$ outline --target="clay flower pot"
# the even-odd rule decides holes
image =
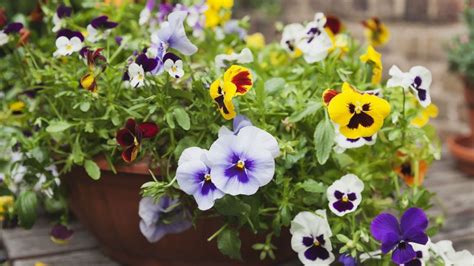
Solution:
[[[103,252],[115,260],[126,265],[238,265],[239,261],[232,261],[218,252],[216,241],[207,242],[207,238],[224,224],[217,219],[209,219],[198,222],[196,227],[191,228],[179,234],[169,234],[156,243],[149,243],[139,230],[139,223],[138,208],[141,197],[139,193],[141,184],[151,180],[148,164],[144,161],[129,165],[116,167],[117,174],[112,173],[105,159],[100,158],[96,161],[102,171],[102,177],[96,181],[92,180],[82,168],[76,168],[66,176],[64,182],[68,191],[69,204],[73,212],[87,229],[97,238]],[[257,242],[261,243],[265,241],[265,235],[255,235],[248,231],[242,231],[240,234],[242,242],[242,255],[246,265],[261,265],[277,263],[271,260],[259,261],[259,253],[250,247]],[[295,254],[291,249],[289,231],[284,229],[281,236],[274,243],[278,248],[276,255],[279,260],[287,260],[293,258]]]

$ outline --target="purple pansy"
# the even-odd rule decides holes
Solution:
[[[247,126],[240,129],[236,135],[232,134],[221,135],[212,145],[209,150],[207,157],[210,163],[211,173],[213,181],[217,188],[227,194],[234,195],[253,195],[258,189],[258,188],[267,184],[272,180],[275,170],[275,163],[274,159],[279,153],[278,143],[275,138],[268,133],[254,126]]]
[[[104,38],[110,33],[111,29],[112,29],[118,26],[118,23],[114,22],[108,20],[108,16],[103,15],[93,19],[87,27],[88,37],[87,35],[87,40],[91,42],[95,42]]]
[[[188,13],[184,11],[175,11],[168,15],[168,21],[162,22],[159,30],[152,34],[152,43],[157,44],[163,43],[165,50],[172,48],[177,50],[185,55],[192,55],[197,51],[197,47],[193,44],[189,40],[186,35],[183,23]]]
[[[327,196],[329,203],[329,207],[332,212],[338,216],[342,216],[348,213],[355,211],[360,203],[362,198],[361,193],[364,188],[364,184],[356,175],[352,174],[347,174],[342,177],[334,182],[328,187],[327,192]]]
[[[72,237],[74,233],[75,232],[71,229],[62,224],[58,224],[54,225],[50,232],[50,238],[54,243],[59,244],[66,244]]]
[[[5,26],[1,31],[0,29],[0,46],[1,46],[7,43],[9,39],[9,35],[13,33],[17,33],[23,28],[23,24],[21,23],[13,22],[15,23],[10,23]]]
[[[382,243],[381,248],[382,252],[385,254],[393,250],[392,255],[392,262],[399,264],[404,264],[417,257],[416,251],[414,249],[412,244],[416,243],[424,245],[428,242],[428,237],[425,232],[428,225],[428,218],[422,209],[418,208],[409,208],[402,216],[399,223],[396,217],[388,213],[383,213],[374,218],[371,224],[371,232],[375,239]]]
[[[348,254],[344,254],[339,257],[338,261],[344,265],[345,266],[356,266],[357,264],[356,259],[351,256]]]
[[[233,34],[238,35],[240,39],[244,40],[247,35],[247,31],[239,25],[239,21],[237,20],[231,20],[227,22],[226,22],[223,27],[223,32],[228,35]]]
[[[181,78],[184,74],[183,66],[183,62],[180,57],[179,57],[173,53],[166,53],[163,58],[163,69],[168,72],[171,77],[176,78]]]
[[[64,18],[69,17],[70,17],[72,12],[72,8],[61,4],[57,9],[53,17],[53,23],[54,27],[53,27],[52,31],[55,32],[59,31],[62,27],[64,23]]]
[[[196,147],[192,147],[184,150],[180,157],[176,174],[176,178],[180,188],[186,193],[194,196],[200,210],[209,210],[214,204],[215,200],[222,198],[225,194],[214,185],[209,164],[206,157],[207,150]]]
[[[56,44],[57,50],[52,54],[55,56],[65,56],[70,55],[74,52],[80,52],[83,47],[84,36],[80,32],[67,29],[61,29],[57,34]]]
[[[193,36],[198,37],[202,36],[206,18],[204,14],[208,7],[207,6],[204,2],[189,6],[190,7],[180,4],[176,5],[174,10],[177,11],[186,11],[188,15],[186,21],[189,27],[193,28]]]
[[[128,71],[124,75],[123,80],[127,80],[130,81],[130,85],[135,88],[143,86],[145,78],[145,73],[151,72],[156,68],[158,64],[158,60],[154,58],[149,58],[145,53],[141,53],[136,57],[135,61],[128,65]]]
[[[139,204],[139,215],[141,219],[139,226],[142,233],[149,242],[157,242],[167,234],[176,233],[180,233],[192,227],[191,217],[190,213],[180,204],[178,199],[173,199],[167,196],[163,196],[156,204],[153,199],[149,197],[142,198]]]
[[[416,257],[415,257],[406,263],[404,264],[400,264],[400,266],[423,266],[425,265],[425,261],[429,260],[430,255],[429,254],[429,249],[428,245],[422,245],[414,243],[412,243],[413,248],[416,254]]]
[[[159,6],[159,10],[157,16],[159,24],[160,23],[164,22],[167,16],[173,11],[174,7],[172,4],[164,2],[161,2]]]

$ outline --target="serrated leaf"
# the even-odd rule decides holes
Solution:
[[[46,129],[47,132],[52,133],[56,133],[61,132],[71,127],[72,125],[65,121],[51,121],[49,125]]]
[[[35,192],[31,191],[22,191],[18,198],[15,205],[18,215],[20,225],[25,228],[28,229],[32,227],[36,220],[37,214],[37,208],[38,202],[37,197]]]
[[[329,119],[325,119],[320,121],[316,127],[314,134],[314,142],[316,150],[316,156],[319,164],[324,165],[328,159],[331,153],[334,140],[335,131]]]
[[[242,259],[240,250],[241,248],[241,241],[239,237],[239,232],[236,230],[232,228],[225,228],[218,236],[217,240],[217,244],[218,248],[222,254],[226,255],[233,259],[237,259],[240,260]]]
[[[177,122],[179,126],[183,128],[185,130],[189,130],[190,128],[190,118],[188,114],[184,109],[180,108],[176,108],[173,112]]]
[[[100,168],[98,166],[94,161],[90,160],[85,160],[84,163],[84,167],[87,173],[92,179],[97,180],[100,178],[101,174]]]

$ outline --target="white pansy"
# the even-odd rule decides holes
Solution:
[[[296,53],[298,48],[297,44],[303,37],[305,33],[305,27],[302,25],[297,23],[293,23],[293,24],[286,25],[283,30],[282,37],[281,41],[280,42],[281,46],[286,50],[291,53]]]
[[[0,32],[0,46],[2,46],[8,42],[9,36],[5,33],[4,32],[2,29]]]
[[[465,266],[474,265],[474,256],[467,250],[455,251],[452,244],[452,241],[447,240],[443,240],[436,243],[430,243],[430,247],[437,256],[441,257],[444,262],[446,266]]]
[[[52,54],[55,56],[66,56],[70,55],[75,52],[77,52],[81,50],[83,46],[81,39],[77,37],[73,37],[70,39],[64,36],[61,36],[56,39],[56,44],[57,50]]]
[[[228,61],[232,61],[239,64],[244,64],[253,62],[254,59],[251,50],[248,48],[244,48],[240,53],[222,54],[217,55],[215,58],[215,65],[220,68],[224,68],[227,66],[225,62]]]
[[[145,75],[144,70],[142,66],[137,64],[138,63],[131,63],[128,68],[128,73],[130,80],[130,85],[135,88],[143,86],[144,84]]]
[[[329,207],[332,212],[338,216],[342,216],[348,213],[354,212],[357,208],[360,203],[361,203],[362,197],[361,193],[364,188],[364,184],[356,175],[352,174],[347,174],[337,180],[330,185],[327,190],[327,196],[329,203]]]
[[[430,88],[432,81],[432,75],[430,71],[426,68],[422,66],[415,66],[410,69],[409,72],[403,72],[395,65],[390,68],[389,73],[391,77],[387,82],[387,87],[397,87],[399,86],[405,89],[410,89],[416,97],[421,105],[426,108],[427,106],[431,104]]]

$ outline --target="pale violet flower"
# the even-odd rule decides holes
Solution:
[[[168,72],[171,77],[176,78],[181,78],[184,74],[183,65],[183,61],[179,57],[172,53],[167,53],[163,58],[163,69]]]
[[[430,88],[432,81],[432,75],[430,71],[426,68],[422,66],[415,66],[410,69],[409,72],[403,72],[395,65],[390,68],[389,73],[391,77],[387,82],[387,87],[397,87],[399,86],[405,89],[410,89],[416,97],[421,105],[426,108],[427,106],[431,104]]]
[[[298,49],[297,45],[303,37],[305,33],[305,27],[302,25],[297,23],[293,23],[285,26],[282,33],[282,38],[280,42],[281,46],[287,51],[291,53],[297,53],[297,49]]]
[[[327,190],[327,196],[329,203],[329,207],[332,212],[338,216],[342,216],[348,213],[354,212],[356,210],[362,199],[361,193],[364,188],[364,184],[356,175],[352,174],[347,174],[337,180],[330,185]]]
[[[275,170],[275,164],[274,157],[278,155],[278,145],[276,139],[266,132],[254,126],[246,126],[239,130],[238,134],[225,134],[220,136],[212,145],[209,150],[207,157],[210,164],[212,179],[217,188],[227,194],[234,195],[251,195],[257,192],[260,187],[269,183],[273,178]],[[274,147],[268,147],[265,145],[271,145]]]
[[[227,35],[235,34],[239,36],[240,39],[245,39],[245,38],[247,35],[247,31],[239,25],[239,21],[234,19],[227,22],[226,22],[222,28],[224,34]]]
[[[110,21],[108,21],[108,17],[106,16],[99,16],[101,17],[94,18],[91,22],[87,27],[87,33],[88,31],[87,39],[88,41],[93,42],[93,43],[106,38],[110,33],[113,28],[117,27],[118,23]]]
[[[189,7],[181,4],[177,4],[174,9],[174,11],[186,11],[188,14],[186,21],[187,25],[192,28],[193,28],[193,36],[196,37],[200,37],[202,36],[206,18],[204,14],[204,12],[208,9],[207,5],[203,2],[204,3],[197,4],[190,6]]]
[[[164,196],[156,202],[152,198],[148,197],[142,198],[139,204],[139,215],[141,219],[139,226],[141,232],[149,242],[153,243],[158,241],[168,234],[180,233],[189,229],[192,225],[190,213],[180,203],[178,199],[174,199]]]
[[[298,42],[297,47],[302,51],[304,59],[307,63],[311,63],[318,62],[323,60],[327,57],[329,50],[333,45],[330,37],[323,26],[326,24],[326,18],[323,13],[317,13],[314,20],[306,25],[304,34]]]
[[[54,32],[58,32],[64,25],[64,18],[69,17],[70,17],[72,10],[72,8],[64,5],[60,5],[57,9],[53,17],[52,21],[54,26],[53,25],[52,31]]]
[[[214,185],[206,155],[208,151],[197,147],[192,147],[184,150],[181,155],[178,162],[178,167],[176,173],[176,179],[181,190],[190,195],[193,195],[200,210],[209,210],[214,204],[215,200],[222,198],[225,194]]]
[[[84,38],[82,34],[80,32],[68,30],[69,29],[63,29],[65,30],[60,30],[57,35],[56,43],[56,47],[57,49],[53,54],[53,56],[57,57],[58,56],[66,56],[70,55],[75,52],[79,52],[82,49],[83,45]]]
[[[161,42],[165,44],[165,49],[172,48],[177,50],[185,55],[192,55],[197,51],[197,47],[193,44],[189,40],[186,35],[183,23],[188,13],[184,11],[175,11],[168,15],[168,21],[163,22],[159,30],[152,34],[152,43],[157,44]]]
[[[157,75],[162,73],[164,70],[163,65],[164,67],[164,57],[166,53],[166,49],[164,44],[165,43],[161,42],[157,44],[152,43],[150,47],[149,49],[148,47],[146,54],[148,58],[156,59],[157,65],[151,72],[151,74]]]
[[[139,19],[139,25],[143,25],[147,23],[150,19],[151,17],[151,13],[153,10],[155,4],[155,0],[147,0],[145,8],[140,12]]]
[[[131,63],[128,67],[128,75],[130,79],[130,85],[135,88],[140,87],[144,85],[145,75],[143,67],[134,62],[135,63]]]
[[[332,232],[327,221],[326,212],[325,210],[318,210],[315,212],[310,212],[306,211],[298,213],[292,221],[291,223],[290,232],[292,235],[291,246],[294,251],[298,253],[299,260],[305,265],[330,265],[335,259],[332,249],[330,238],[332,236]]]
[[[251,50],[248,48],[244,48],[240,53],[222,54],[217,55],[215,58],[215,65],[220,68],[224,68],[228,66],[225,62],[231,62],[239,64],[244,64],[253,62],[254,59]]]
[[[444,262],[445,266],[465,266],[474,265],[474,256],[467,250],[455,251],[452,244],[452,241],[447,240],[443,240],[436,243],[430,243],[430,248],[437,256],[441,257]]]

